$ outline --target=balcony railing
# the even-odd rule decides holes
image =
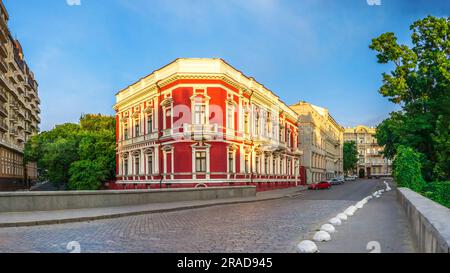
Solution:
[[[152,133],[144,135],[142,135],[137,137],[131,138],[125,140],[119,141],[119,146],[125,147],[126,146],[139,143],[146,141],[150,141],[155,140],[158,138],[158,132],[152,132]]]

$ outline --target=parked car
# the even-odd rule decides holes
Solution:
[[[345,180],[343,176],[339,176],[341,177],[337,177],[337,180],[342,183],[345,183]]]
[[[356,179],[356,177],[354,176],[346,176],[345,179],[345,181],[355,181]]]
[[[332,185],[339,185],[344,183],[344,182],[337,179],[337,178],[333,178],[327,181],[327,182],[331,184]]]
[[[327,181],[321,181],[323,182],[316,183],[309,185],[308,189],[312,190],[329,189],[330,189],[332,185]]]

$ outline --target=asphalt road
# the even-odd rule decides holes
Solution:
[[[385,187],[381,180],[360,180],[333,187],[329,190],[315,191],[305,191],[295,197],[261,202],[227,205],[180,211],[127,217],[89,222],[44,226],[0,229],[0,252],[70,252],[67,248],[69,243],[75,241],[79,244],[81,252],[233,252],[295,252],[296,244],[305,239],[311,239],[315,231],[329,219],[373,192]],[[318,244],[321,252],[367,252],[366,245],[369,241],[378,240],[386,252],[414,252],[415,250],[408,224],[395,199],[394,192],[390,192],[379,199],[370,202],[345,224],[339,227],[331,242]]]

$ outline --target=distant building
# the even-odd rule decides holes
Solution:
[[[178,59],[117,93],[115,109],[117,113],[117,180],[111,187],[118,189],[173,187],[199,187],[253,185],[262,190],[290,187],[305,183],[300,160],[301,153],[298,140],[298,115],[280,100],[278,96],[253,79],[244,75],[221,59],[195,59]]]
[[[301,147],[303,151],[302,162],[306,169],[308,183],[313,183],[343,175],[343,138],[344,128],[336,122],[327,109],[304,102],[300,102],[290,107],[299,115],[299,130]]]
[[[39,106],[40,102],[38,96],[37,90],[38,86],[33,74],[25,62],[22,48],[18,40],[14,39],[11,34],[8,27],[9,16],[2,1],[0,0],[0,190],[7,188],[23,186],[24,180],[35,180],[37,177],[37,171],[36,164],[31,163],[24,167],[23,157],[24,143],[33,135],[39,131],[38,125],[40,121],[39,115],[40,111]]]
[[[392,171],[392,162],[384,157],[381,153],[383,151],[383,147],[378,145],[376,137],[376,129],[372,127],[360,126],[362,125],[351,128],[345,128],[344,139],[346,141],[352,141],[356,142],[358,153],[358,160],[357,169],[355,170],[355,174],[361,177],[371,177],[390,176]]]

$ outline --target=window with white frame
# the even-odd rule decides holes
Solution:
[[[291,147],[291,131],[289,128],[287,131],[287,146],[290,147]]]
[[[288,175],[292,175],[291,163],[291,159],[288,159],[287,162],[287,173]]]
[[[128,159],[124,159],[123,173],[126,177],[128,174]]]
[[[199,125],[207,124],[206,123],[206,106],[203,104],[196,103],[194,106],[194,124]]]
[[[235,155],[233,151],[229,151],[228,154],[228,172],[230,173],[234,173],[235,171]]]
[[[249,130],[250,132],[249,127],[250,129],[249,120],[249,113],[245,113],[244,116],[244,132],[245,134],[249,134]]]
[[[265,156],[264,160],[264,164],[265,174],[269,174],[269,167],[270,169],[269,165],[270,167],[269,162],[269,157]]]
[[[135,159],[134,163],[135,163],[134,169],[134,173],[135,175],[139,175],[140,173],[140,156],[135,156],[134,161]]]
[[[244,159],[244,164],[245,172],[246,174],[250,173],[250,161],[249,157],[250,158],[249,154],[245,154]]]
[[[272,161],[273,165],[272,163],[273,166],[272,167],[272,172],[273,174],[277,174],[277,169],[276,158],[273,158]]]
[[[196,172],[199,173],[206,173],[207,169],[207,155],[206,151],[196,151],[195,154],[195,162]]]
[[[141,120],[137,119],[135,121],[135,135],[133,136],[137,137],[140,136],[140,121]]]
[[[255,135],[258,136],[260,135],[260,118],[259,113],[256,114],[255,129]]]
[[[153,114],[149,114],[147,117],[147,133],[149,134],[153,132]]]
[[[260,157],[258,156],[256,156],[255,161],[255,166],[256,174],[260,174]]]
[[[227,108],[227,128],[234,130],[235,128],[234,113],[235,109],[233,105],[228,105]]]
[[[124,135],[124,140],[127,140],[129,138],[128,127],[128,123],[124,123],[123,127]]]
[[[148,153],[147,158],[147,173],[148,175],[152,175],[153,173],[153,152],[149,152],[151,153]]]

